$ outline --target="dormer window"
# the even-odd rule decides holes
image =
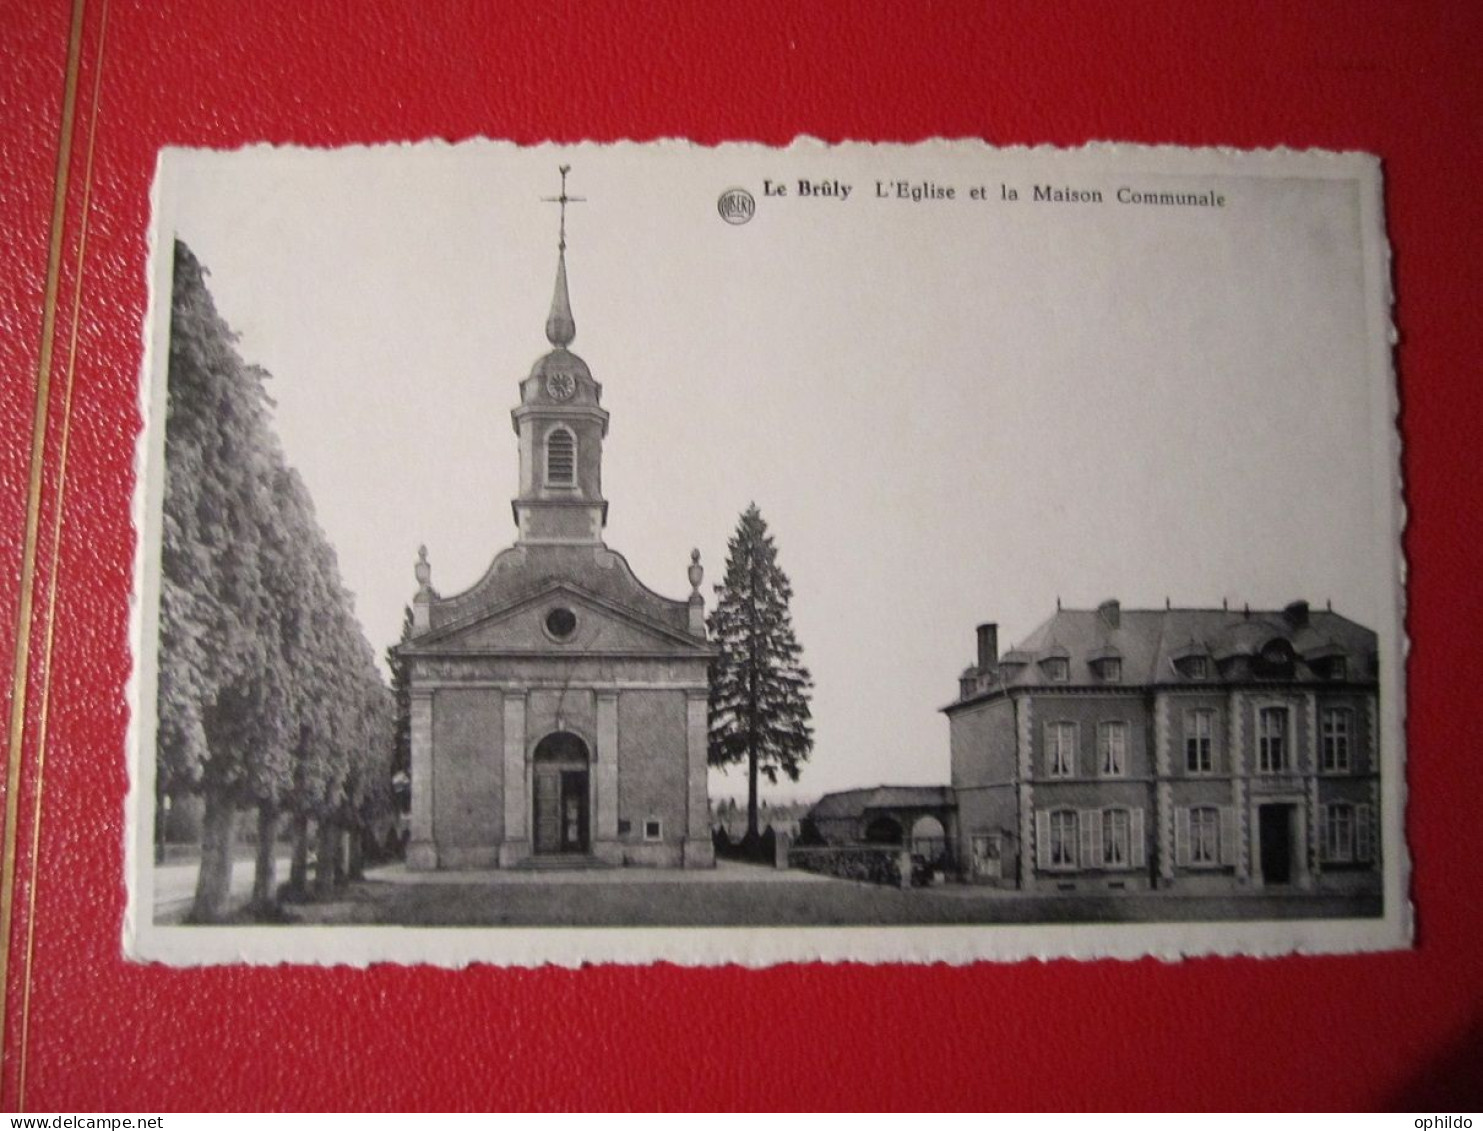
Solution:
[[[1291,679],[1293,674],[1293,652],[1291,647],[1285,640],[1275,639],[1264,645],[1254,659],[1254,669],[1258,678],[1279,679]]]
[[[1051,682],[1067,682],[1069,678],[1069,662],[1066,658],[1054,657],[1046,660],[1043,665],[1047,679]]]
[[[1116,657],[1110,657],[1099,660],[1096,664],[1097,675],[1101,681],[1109,683],[1117,683],[1122,681],[1122,666],[1121,659]]]
[[[1329,679],[1337,681],[1344,681],[1347,677],[1347,663],[1346,658],[1342,656],[1332,658],[1328,667],[1328,675]]]
[[[1206,680],[1209,676],[1209,662],[1206,656],[1192,656],[1186,662],[1186,675],[1192,680]]]
[[[572,431],[559,425],[548,434],[546,442],[546,484],[554,486],[573,486],[576,482],[576,441]]]

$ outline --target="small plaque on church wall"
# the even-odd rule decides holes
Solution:
[[[343,149],[166,150],[156,179],[144,400],[126,952],[175,964],[914,961],[1377,950],[1411,945],[1404,807],[1402,516],[1389,280],[1379,163],[1366,155],[1138,148],[997,150],[979,143],[539,147],[482,142]]]

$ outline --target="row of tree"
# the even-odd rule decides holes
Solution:
[[[345,873],[358,871],[359,833],[391,810],[392,703],[302,479],[287,463],[271,423],[266,371],[244,361],[206,286],[205,272],[189,249],[177,240],[174,255],[161,581],[156,814],[163,813],[165,798],[196,794],[204,799],[201,864],[192,913],[194,921],[215,921],[226,913],[239,812],[256,812],[257,828],[253,909],[261,916],[276,910],[275,848],[283,821],[291,821],[294,844],[289,890],[308,897],[311,830],[318,843],[313,889],[325,894]]]

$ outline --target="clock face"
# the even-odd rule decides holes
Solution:
[[[574,394],[577,385],[572,375],[568,373],[554,373],[548,375],[546,379],[546,390],[553,399],[560,400],[566,400]]]

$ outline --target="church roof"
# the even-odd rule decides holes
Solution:
[[[673,631],[688,635],[689,611],[688,600],[666,598],[640,583],[623,555],[598,544],[517,544],[499,553],[483,576],[466,591],[433,602],[428,612],[431,630],[476,618],[494,610],[510,606],[561,583],[568,583]]]
[[[563,348],[569,346],[574,339],[576,330],[569,297],[564,252],[564,232],[562,244],[559,252],[557,273],[551,308],[546,323],[546,336],[553,346]]]
[[[540,357],[534,364],[530,372],[530,377],[541,379],[558,372],[569,374],[579,379],[595,384],[588,365],[582,358],[563,347],[558,347]]]
[[[551,305],[545,325],[546,338],[554,348],[536,361],[522,390],[522,401],[543,398],[547,378],[560,373],[575,378],[577,403],[597,403],[600,399],[600,387],[592,377],[590,369],[583,359],[568,350],[575,337],[576,327],[570,299],[566,264],[565,211],[567,202],[582,199],[568,196],[566,190],[566,176],[570,167],[561,166],[562,188],[560,197],[550,199],[561,204],[561,222],[558,246],[558,261]]]

